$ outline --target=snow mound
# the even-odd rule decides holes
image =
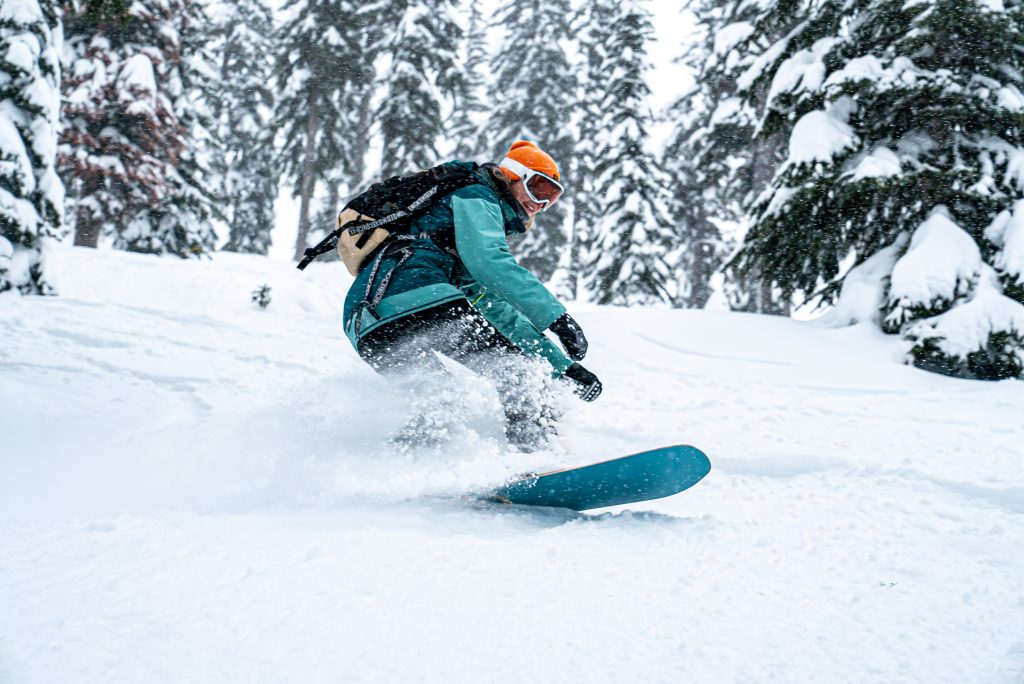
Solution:
[[[878,146],[858,162],[852,174],[852,180],[857,181],[867,178],[877,178],[897,176],[901,171],[901,164],[898,156],[890,148],[883,146]]]
[[[998,105],[1002,108],[1004,108],[1011,112],[1020,112],[1024,111],[1024,94],[1014,85],[1002,86],[998,92]]]
[[[786,163],[793,164],[820,162],[830,162],[837,153],[855,147],[857,139],[851,127],[831,113],[823,110],[815,110],[804,115],[794,126],[789,143],[789,158]]]
[[[885,299],[885,280],[891,273],[900,253],[906,245],[907,235],[901,235],[892,245],[880,250],[860,264],[851,269],[844,278],[840,295],[834,307],[817,320],[819,324],[831,327],[840,327],[867,322],[878,322]]]
[[[152,62],[146,54],[136,54],[126,60],[122,66],[118,78],[119,91],[121,102],[127,105],[126,112],[131,115],[153,115],[156,108],[157,95],[156,78]]]
[[[908,337],[920,339],[936,339],[941,350],[949,356],[963,357],[988,346],[991,334],[1001,332],[1012,332],[1024,338],[1024,306],[1002,294],[995,281],[995,274],[986,266],[986,271],[969,301],[959,305],[941,315],[919,321],[908,327],[906,333]]]
[[[754,27],[750,22],[743,21],[731,23],[725,26],[714,36],[714,54],[719,56],[724,55],[731,51],[734,47],[747,38],[755,31]]]
[[[1002,211],[993,221],[985,233],[986,238],[995,244],[1000,249],[994,261],[997,268],[1003,272],[1015,277],[1015,281],[1019,284],[1024,284],[1024,200],[1017,200],[1011,209]]]
[[[776,72],[771,85],[768,96],[769,104],[781,93],[792,93],[804,91],[815,92],[821,87],[825,77],[824,58],[839,40],[829,37],[817,40],[810,49],[802,50],[783,61]]]
[[[892,322],[903,320],[905,310],[911,307],[935,305],[942,302],[949,303],[967,294],[978,278],[983,264],[979,248],[973,239],[951,219],[945,207],[940,206],[933,210],[930,216],[914,233],[908,250],[896,263],[892,272],[889,298],[895,307],[888,319]]]
[[[33,23],[43,19],[43,13],[37,0],[5,0],[0,6],[0,21],[9,22],[15,25],[21,24],[22,25]]]
[[[885,68],[879,59],[871,55],[867,55],[850,59],[839,69],[830,74],[824,84],[826,87],[841,84],[846,82],[863,80],[874,81],[880,80],[885,72]]]
[[[11,179],[26,194],[31,193],[35,188],[35,179],[28,153],[25,147],[23,138],[9,118],[6,115],[0,118],[0,175]],[[0,188],[5,195],[11,196],[7,188]]]

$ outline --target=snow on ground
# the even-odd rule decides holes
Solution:
[[[456,495],[527,467],[530,457],[502,453],[492,393],[469,382],[462,423],[448,451],[401,451],[385,446],[386,435],[405,421],[403,398],[360,363],[340,335],[338,307],[348,281],[339,264],[314,266],[305,274],[274,260],[226,254],[201,263],[64,247],[58,252],[62,297],[0,297],[0,682],[474,682],[484,680],[559,682],[1024,682],[1024,382],[981,383],[934,376],[900,364],[900,343],[863,326],[839,330],[749,314],[573,307],[593,344],[586,364],[603,378],[607,390],[594,405],[573,404],[567,453],[542,455],[552,463],[580,463],[673,443],[693,443],[708,452],[714,469],[695,489],[667,499],[588,515],[474,504]],[[259,311],[248,298],[264,282],[272,287],[270,308]]]

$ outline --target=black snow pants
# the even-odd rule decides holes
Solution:
[[[559,416],[550,380],[539,381],[538,362],[528,357],[483,317],[466,299],[454,301],[413,314],[375,329],[359,342],[359,355],[377,372],[387,377],[407,378],[426,373],[444,376],[445,371],[435,352],[444,355],[494,383],[504,411],[506,438],[510,444],[524,451],[534,451],[547,445],[556,434],[556,423]]]

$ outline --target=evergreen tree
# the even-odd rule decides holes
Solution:
[[[457,159],[482,161],[489,156],[490,148],[480,149],[479,131],[486,120],[488,109],[483,99],[484,94],[488,92],[489,86],[482,72],[486,69],[488,58],[485,33],[487,27],[481,15],[480,2],[470,2],[469,24],[464,43],[465,56],[463,60],[465,77],[456,82],[462,88],[454,93],[455,102],[449,134],[454,142],[454,155]]]
[[[319,242],[331,231],[336,227],[338,215],[346,199],[342,194],[343,188],[347,189],[351,187],[337,172],[332,173],[327,171],[323,181],[324,191],[315,203],[317,209],[312,220],[308,241],[314,244]],[[321,262],[335,261],[341,259],[335,249],[317,258]]]
[[[728,246],[718,226],[713,220],[712,208],[715,204],[714,190],[702,187],[700,170],[686,151],[688,139],[677,139],[666,148],[663,161],[669,180],[668,185],[672,188],[668,208],[673,228],[672,248],[667,258],[676,283],[677,305],[689,308],[703,308],[714,293],[711,282],[727,257]]]
[[[317,184],[325,179],[327,174],[336,174],[354,187],[363,179],[369,135],[371,88],[374,75],[373,62],[377,53],[369,48],[375,39],[368,32],[380,29],[372,23],[372,13],[354,0],[290,0],[283,6],[288,16],[278,35],[278,56],[275,68],[278,94],[273,125],[282,142],[281,169],[293,182],[295,196],[300,197],[300,213],[295,255],[298,260],[308,245],[312,205]]]
[[[590,38],[603,39],[605,34],[594,34],[590,28],[595,24],[612,20],[608,3],[585,3],[572,19],[572,33],[579,39],[580,49],[572,66],[577,75],[575,96],[576,102],[570,124],[576,132],[576,141],[567,175],[575,180],[564,201],[572,201],[572,220],[561,259],[549,285],[558,296],[576,300],[580,295],[582,259],[585,244],[592,234],[592,228],[599,218],[597,180],[592,171],[602,151],[598,138],[603,121],[603,102],[606,96],[605,76],[602,71],[606,57],[606,46],[600,43],[589,45]]]
[[[155,13],[145,2],[134,5],[122,16],[90,15],[84,2],[65,3],[64,12],[66,37],[63,116],[66,123],[62,132],[59,161],[73,210],[76,246],[96,247],[102,235],[121,230],[140,209],[162,203],[168,195],[168,175],[185,146],[180,125],[176,118],[167,92],[158,84],[166,84],[180,49],[178,33],[165,29],[173,21],[173,12],[167,7]]]
[[[599,117],[592,126],[593,156],[584,162],[592,178],[587,198],[593,212],[586,214],[589,225],[582,260],[582,273],[589,295],[600,304],[629,304],[676,301],[673,275],[665,259],[674,239],[672,227],[661,206],[665,198],[664,175],[655,157],[648,150],[649,130],[653,117],[647,104],[651,93],[645,81],[647,42],[651,40],[654,28],[641,0],[594,0],[585,43],[590,85],[605,81],[595,108]]]
[[[385,178],[405,174],[435,165],[440,161],[437,145],[444,123],[442,108],[447,94],[465,92],[467,86],[459,55],[462,31],[455,17],[456,3],[452,0],[388,0],[382,14],[376,14],[376,21],[387,29],[373,49],[387,54],[391,60],[383,79],[384,95],[375,117],[382,138],[383,152],[381,175]]]
[[[569,0],[505,0],[496,13],[496,24],[504,33],[491,63],[497,89],[492,96],[491,114],[478,147],[486,157],[499,161],[513,142],[520,139],[534,141],[559,164],[568,197],[575,191],[577,180],[564,172],[572,168],[575,142],[570,123],[576,103],[576,77],[562,44],[563,39],[572,35],[572,14]],[[538,216],[535,227],[513,245],[517,258],[544,281],[551,277],[568,242],[566,227],[567,203],[563,201]]]
[[[0,12],[0,292],[16,288],[24,294],[56,294],[50,269],[44,254],[44,242],[60,236],[63,214],[64,188],[56,172],[56,150],[59,109],[61,23],[53,0],[5,0]]]
[[[215,237],[208,219],[212,208],[199,160],[203,150],[205,133],[197,123],[202,115],[193,85],[202,67],[193,61],[197,54],[191,27],[201,22],[200,9],[188,0],[138,0],[119,15],[94,11],[78,0],[65,5],[66,56],[64,116],[66,123],[61,139],[60,166],[74,204],[76,245],[95,247],[104,231],[115,233],[115,246],[138,251],[192,256],[210,250]]]
[[[181,52],[170,75],[168,87],[175,117],[183,129],[186,143],[168,180],[169,193],[166,201],[159,206],[146,208],[130,221],[128,228],[119,234],[114,245],[132,251],[159,254],[174,254],[182,257],[197,256],[215,250],[217,237],[212,225],[212,218],[223,216],[218,207],[223,198],[216,195],[214,174],[210,165],[222,166],[223,147],[216,134],[216,124],[212,108],[215,95],[222,91],[209,47],[211,33],[208,29],[210,23],[203,5],[193,0],[179,0],[173,24],[180,37]]]
[[[833,318],[842,323],[870,319],[906,339],[915,365],[962,377],[997,378],[1024,374],[1024,301],[1022,290],[1024,223],[1016,214],[1024,192],[1024,57],[1024,6],[959,0],[906,3],[893,0],[832,0],[818,4],[762,76],[770,86],[763,136],[783,130],[789,137],[789,156],[770,189],[757,203],[757,217],[737,261],[744,268],[757,268],[787,292],[832,302],[843,287]],[[872,297],[863,296],[868,283]]]
[[[223,88],[214,101],[219,138],[223,141],[225,152],[216,171],[220,178],[229,230],[229,238],[224,250],[265,255],[269,250],[274,222],[274,203],[278,192],[279,176],[273,142],[272,114],[275,99],[270,82],[273,66],[273,24],[270,8],[261,0],[236,0],[220,3],[212,8],[214,32],[213,52],[220,55],[219,73]]]
[[[683,288],[691,293],[687,298],[691,305],[699,305],[710,295],[703,275],[716,271],[730,249],[716,234],[715,222],[735,224],[743,234],[748,228],[755,200],[766,189],[785,156],[785,136],[780,132],[757,136],[761,113],[769,92],[762,74],[775,53],[786,46],[785,38],[804,15],[799,0],[701,0],[693,9],[703,30],[703,40],[689,49],[684,59],[698,75],[696,88],[671,106],[669,115],[679,123],[669,146],[665,164],[672,180],[673,196],[670,211],[682,230],[682,269],[689,274]],[[726,292],[732,309],[765,313],[788,313],[788,299],[753,270],[742,274],[726,268]]]

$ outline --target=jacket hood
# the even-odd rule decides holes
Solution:
[[[527,232],[529,223],[529,217],[521,206],[512,195],[507,181],[497,165],[492,163],[486,163],[476,167],[474,171],[481,179],[483,183],[492,189],[501,201],[501,207],[504,221],[506,234],[523,234]]]

